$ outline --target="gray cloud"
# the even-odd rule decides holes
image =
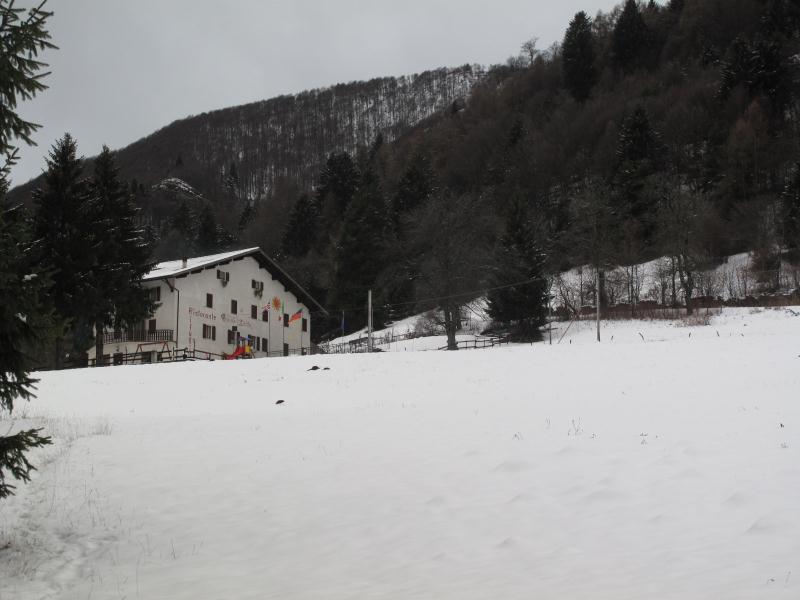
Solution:
[[[13,183],[22,183],[40,172],[51,143],[67,130],[76,137],[82,154],[97,154],[104,142],[113,148],[122,147],[179,118],[211,110],[338,83],[380,76],[409,74],[436,67],[504,62],[525,40],[538,36],[541,49],[561,39],[571,16],[579,10],[609,10],[617,1],[597,0],[589,7],[584,0],[498,0],[494,2],[427,0],[283,0],[227,0],[50,0],[47,7],[55,12],[49,29],[59,49],[44,56],[53,71],[47,82],[51,88],[21,108],[25,116],[45,126],[36,134],[37,148],[21,148],[22,161],[12,172]]]

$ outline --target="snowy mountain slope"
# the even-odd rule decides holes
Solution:
[[[608,343],[590,343],[594,332],[577,322],[572,344],[523,346],[474,352],[359,355],[126,367],[41,374],[39,397],[28,409],[31,420],[49,426],[58,444],[35,457],[44,464],[34,480],[0,510],[0,598],[416,598],[796,598],[800,593],[800,329],[800,310],[727,310],[705,327],[679,327],[663,322],[608,323]]]
[[[386,141],[394,140],[431,116],[444,112],[457,100],[463,100],[486,75],[478,65],[465,65],[457,68],[439,68],[408,76],[376,78],[368,81],[358,81],[286,95],[244,105],[220,109],[176,121],[119,150],[116,155],[124,177],[147,185],[165,187],[169,192],[179,180],[193,192],[207,198],[220,196],[225,185],[235,187],[237,196],[250,201],[264,200],[278,185],[290,181],[306,189],[316,182],[321,167],[331,152],[354,152],[358,146],[369,146],[380,133]],[[38,178],[12,190],[13,197],[26,202],[32,190],[42,184]],[[235,182],[230,180],[232,162],[236,165]]]

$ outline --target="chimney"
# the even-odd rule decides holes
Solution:
[[[188,263],[188,259],[185,257],[183,258],[182,259],[182,268],[187,268]]]

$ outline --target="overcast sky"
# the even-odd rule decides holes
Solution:
[[[54,12],[49,28],[58,50],[45,54],[53,74],[46,79],[50,89],[21,107],[24,116],[45,126],[35,135],[38,147],[21,149],[22,162],[11,173],[15,185],[36,176],[44,166],[44,157],[53,141],[68,131],[77,139],[81,155],[97,155],[103,143],[114,149],[124,146],[181,117],[316,87],[380,76],[410,74],[438,67],[477,63],[485,65],[503,62],[526,40],[538,36],[541,49],[562,38],[571,17],[580,9],[590,14],[613,7],[618,0],[498,0],[487,2],[472,0],[170,0],[49,0],[47,7]],[[18,1],[18,6],[32,6],[33,0]]]

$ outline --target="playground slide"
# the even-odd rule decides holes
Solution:
[[[235,351],[231,354],[225,357],[226,360],[232,360],[236,359],[241,356],[244,356],[245,352],[245,347],[243,346],[238,346]]]

